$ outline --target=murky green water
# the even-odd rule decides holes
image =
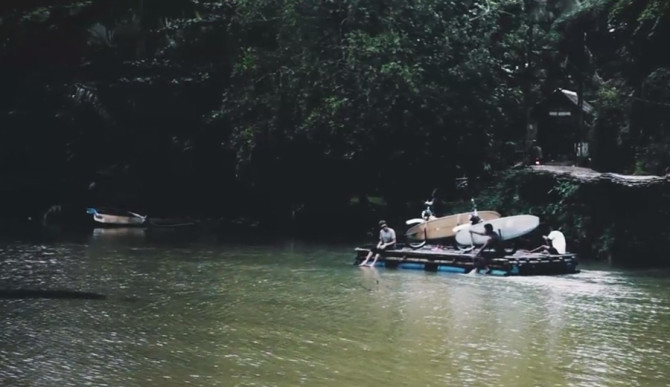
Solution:
[[[190,241],[169,236],[153,241],[138,230],[134,233],[98,232],[74,242],[2,242],[0,249],[0,385],[7,386],[540,386],[670,386],[670,280],[665,273],[585,269],[580,274],[558,277],[499,278],[484,276],[352,267],[354,245],[278,241],[259,243],[210,240]],[[7,290],[16,289],[68,290],[104,294],[107,299],[19,298]]]

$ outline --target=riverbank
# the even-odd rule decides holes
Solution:
[[[538,215],[541,220],[562,231],[567,236],[569,251],[577,253],[580,258],[634,266],[666,266],[666,241],[670,239],[670,227],[665,220],[670,214],[670,184],[667,176],[632,176],[598,172],[584,168],[549,166],[534,166],[500,172],[483,181],[472,182],[456,201],[443,202],[438,215],[471,211],[470,198],[474,198],[480,210],[495,210],[506,216],[521,214]],[[377,231],[376,226],[378,219],[386,219],[397,232],[400,242],[406,229],[405,220],[419,216],[426,198],[418,195],[403,202],[385,200],[384,197],[362,195],[347,202],[321,203],[316,206],[300,205],[289,211],[249,211],[240,205],[237,211],[217,214],[213,212],[205,216],[183,212],[177,215],[169,214],[194,221],[194,230],[215,235],[255,234],[302,237],[316,239],[325,237],[348,238],[354,241],[375,241]],[[34,231],[45,225],[68,230],[93,227],[83,205],[68,204],[49,207],[46,211],[23,214],[17,210],[15,216],[3,216],[0,220],[0,232],[6,235],[15,235]],[[532,244],[542,243],[539,231],[529,237]],[[162,217],[163,213],[150,214],[152,218]]]

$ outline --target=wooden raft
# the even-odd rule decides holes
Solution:
[[[396,249],[386,251],[378,261],[376,266],[395,268],[422,269],[428,271],[441,271],[461,273],[468,273],[474,269],[479,269],[473,253],[459,250],[451,247],[431,246],[425,246],[419,249],[415,249],[408,247],[400,246]],[[499,275],[548,275],[569,274],[580,272],[577,268],[578,261],[574,253],[560,254],[532,253],[520,250],[501,258],[494,258],[490,260],[489,266],[491,270],[488,274]],[[355,247],[356,257],[353,264],[357,265],[364,260],[372,246]]]

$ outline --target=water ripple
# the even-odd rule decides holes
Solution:
[[[406,270],[389,270],[351,267],[351,254],[339,247],[293,243],[197,245],[184,246],[143,244],[141,236],[116,242],[117,234],[97,234],[89,244],[5,245],[0,252],[0,288],[59,289],[104,294],[107,299],[0,299],[0,380],[5,385],[53,386],[108,385],[139,386],[318,385],[415,386],[499,386],[522,385],[581,386],[621,385],[632,386],[663,385],[670,379],[670,286],[665,276],[610,270],[587,270],[577,275],[554,277],[499,278]]]

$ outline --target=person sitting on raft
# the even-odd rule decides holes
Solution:
[[[489,262],[493,258],[497,258],[504,257],[505,253],[502,241],[500,235],[493,230],[493,227],[490,223],[484,224],[485,233],[469,230],[471,234],[476,234],[489,237],[488,239],[475,255],[474,258],[478,268],[484,268],[486,273],[490,272]]]
[[[550,231],[548,235],[543,235],[542,237],[547,243],[540,246],[528,252],[532,253],[540,251],[544,252],[548,252],[550,254],[566,254],[566,242],[564,234],[558,230],[552,230],[551,226],[548,226],[548,230]]]
[[[380,230],[379,235],[379,241],[376,247],[370,249],[370,251],[365,259],[359,266],[365,266],[369,259],[374,255],[374,261],[368,266],[373,267],[383,251],[395,248],[396,240],[396,235],[394,230],[388,226],[385,220],[380,220],[379,223]]]

